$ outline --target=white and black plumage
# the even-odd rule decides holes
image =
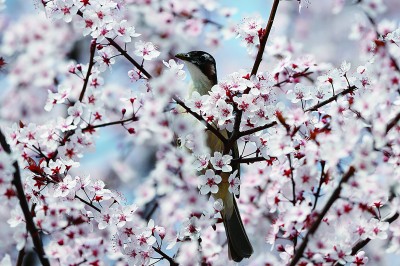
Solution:
[[[223,200],[224,208],[221,212],[228,241],[229,255],[230,258],[237,262],[241,261],[244,258],[249,258],[253,252],[253,249],[245,230],[242,222],[235,198],[228,190],[229,186],[229,173],[221,173],[222,181],[219,185],[219,191],[213,195],[214,198]],[[176,55],[176,57],[184,61],[190,73],[193,84],[192,91],[196,91],[201,95],[206,95],[217,82],[216,60],[208,53],[201,51],[193,51],[188,53]],[[223,152],[224,148],[224,144],[211,132],[207,130],[207,144],[210,149],[212,154],[215,152]],[[233,155],[237,158],[238,156],[237,143],[233,150]],[[229,134],[225,129],[220,132],[224,136],[228,138]]]

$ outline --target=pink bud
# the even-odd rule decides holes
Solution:
[[[125,115],[126,111],[126,109],[124,107],[121,112],[122,112],[122,115]]]
[[[281,244],[277,246],[277,251],[280,252],[284,252],[285,250],[284,246]]]
[[[136,133],[134,128],[129,128],[128,130],[129,134],[135,134]]]
[[[165,230],[165,228],[161,227],[156,227],[156,230],[161,239],[164,239],[165,235],[166,235]]]
[[[74,74],[75,72],[75,66],[70,66],[68,70],[70,74],[71,73]]]

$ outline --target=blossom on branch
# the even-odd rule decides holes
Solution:
[[[218,185],[222,180],[222,178],[218,175],[216,175],[212,169],[207,169],[204,175],[199,176],[200,181],[199,182],[200,193],[204,195],[210,193],[217,193],[218,191]]]
[[[151,60],[158,57],[160,54],[160,53],[157,49],[156,51],[156,47],[153,43],[149,42],[148,42],[139,41],[135,43],[135,52],[134,50],[135,55],[136,55],[143,58],[145,60]]]

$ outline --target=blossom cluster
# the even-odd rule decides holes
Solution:
[[[56,265],[103,265],[110,261],[118,265],[151,265],[164,261],[186,265],[226,265],[228,251],[221,216],[224,207],[221,199],[212,198],[226,181],[231,194],[236,197],[244,226],[256,251],[247,263],[254,265],[361,265],[378,262],[386,248],[388,252],[400,252],[399,197],[400,165],[399,116],[400,52],[398,23],[378,18],[387,8],[381,0],[361,0],[355,7],[365,14],[365,19],[352,25],[349,37],[360,44],[358,60],[327,64],[303,53],[301,45],[289,38],[273,36],[262,51],[267,24],[258,16],[244,18],[238,25],[225,27],[204,15],[212,13],[229,18],[234,11],[213,0],[201,1],[79,0],[51,0],[42,2],[48,18],[28,17],[8,28],[3,36],[0,52],[13,61],[7,74],[9,89],[2,103],[1,117],[8,120],[1,128],[8,138],[0,140],[0,195],[4,203],[0,209],[6,220],[0,223],[10,230],[1,230],[1,237],[12,239],[12,245],[1,243],[0,258],[4,264],[17,259],[18,252],[33,247],[40,254],[35,236],[30,236],[26,214],[30,212],[44,249],[45,259]],[[259,51],[270,61],[252,69],[240,69],[220,78],[206,96],[195,92],[188,94],[184,65],[168,56],[177,49],[187,50],[202,36],[208,46],[218,46],[221,39],[236,34],[252,56]],[[122,175],[129,169],[117,170],[110,158],[114,173],[85,174],[81,167],[88,152],[94,151],[105,127],[117,128],[121,153],[120,165],[127,168],[130,154],[135,162],[149,154],[151,166],[147,173],[135,173],[124,183]],[[83,50],[88,52],[85,59],[71,55],[75,44],[85,36],[93,39]],[[123,86],[110,84],[110,77],[120,70],[127,81]],[[211,137],[219,139],[221,149],[211,153],[206,140]],[[16,193],[15,178],[21,179],[25,195]],[[371,250],[366,245],[381,240],[380,248]],[[125,58],[130,65],[121,71],[119,59]],[[343,1],[336,1],[335,13],[344,8]],[[18,206],[25,198],[30,209]],[[12,154],[5,151],[5,142],[11,146]]]

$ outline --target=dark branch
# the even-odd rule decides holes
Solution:
[[[83,199],[77,195],[75,195],[75,198],[79,200],[89,206],[96,210],[97,212],[101,213],[101,210],[97,207],[95,206],[91,203]]]
[[[79,101],[82,102],[89,80],[89,76],[90,78],[92,68],[94,64],[94,58],[96,47],[96,41],[94,40],[91,41],[90,50],[90,58],[88,68],[84,82],[83,87],[80,94]]]
[[[50,266],[49,261],[45,253],[38,229],[37,229],[33,220],[32,214],[30,211],[21,180],[20,170],[17,160],[13,164],[15,172],[14,171],[12,183],[15,187],[17,191],[17,195],[19,202],[21,208],[26,222],[27,229],[31,236],[35,251],[38,255],[40,261],[43,266]],[[0,129],[0,144],[3,149],[6,153],[11,154],[11,149],[7,142],[5,136]]]
[[[238,138],[255,133],[262,130],[270,128],[278,124],[277,123],[275,120],[274,122],[272,122],[262,126],[256,127],[252,129],[247,130],[240,132],[239,133],[237,137]]]
[[[315,233],[322,221],[325,216],[331,207],[334,203],[339,197],[341,192],[342,186],[345,183],[353,176],[355,172],[355,169],[352,165],[344,176],[343,176],[338,185],[332,194],[324,207],[319,215],[311,226],[304,238],[300,246],[296,251],[290,264],[290,266],[295,266],[297,263],[301,258],[308,244],[308,242],[311,236]]]
[[[291,154],[287,154],[288,162],[289,162],[290,172],[290,177],[292,185],[292,197],[293,195],[292,203],[294,207],[296,204],[296,184],[294,179],[293,170],[294,170],[292,166],[291,158]]]
[[[241,158],[233,159],[232,162],[235,163],[251,163],[263,161],[266,161],[267,159],[263,157],[253,157],[249,158]]]
[[[319,103],[305,110],[305,112],[313,111],[317,111],[318,109],[319,108],[326,105],[327,104],[333,101],[335,101],[340,97],[348,94],[354,92],[357,88],[356,86],[352,86],[335,95],[331,97],[326,100]]]
[[[17,259],[16,266],[22,266],[23,264],[24,259],[25,255],[25,247],[24,247],[19,251]]]
[[[105,127],[113,125],[117,125],[121,124],[122,125],[128,122],[133,121],[137,121],[138,118],[134,116],[135,117],[133,117],[126,119],[123,120],[110,122],[96,125],[89,125],[83,129],[81,130],[84,131],[97,128]]]
[[[324,174],[325,165],[325,161],[322,161],[320,162],[321,166],[321,173],[319,183],[317,190],[314,195],[315,197],[313,206],[312,211],[314,211],[317,205],[319,197],[320,197],[321,189],[323,182],[325,178],[325,172]]]
[[[144,218],[147,221],[149,221],[155,212],[158,208],[159,206],[159,204],[156,198],[156,202],[153,205],[151,209]]]
[[[158,253],[165,259],[169,262],[170,265],[174,266],[178,266],[179,264],[172,259],[174,258],[172,258],[165,253],[160,249],[156,247],[153,246],[153,250],[154,250]]]
[[[263,55],[268,38],[271,31],[274,20],[277,10],[279,4],[279,0],[274,0],[271,10],[271,11],[267,26],[260,39],[260,45],[253,67],[251,73],[251,75],[256,75],[260,64],[262,60]]]
[[[145,77],[149,79],[152,77],[144,68],[144,67],[135,60],[120,46],[111,38],[107,38],[107,40],[110,44],[111,45],[119,51],[121,55],[122,55],[139,70]]]
[[[190,108],[186,106],[184,102],[179,99],[178,97],[174,96],[173,99],[179,105],[183,108],[194,117],[205,125],[208,130],[209,130],[225,144],[227,143],[227,139],[220,133],[220,131],[210,124],[200,115],[195,112],[193,112]]]
[[[172,11],[171,10],[172,15],[176,16],[177,17],[189,19],[193,19],[200,20],[204,23],[206,24],[210,24],[215,26],[219,29],[222,29],[223,27],[223,25],[215,21],[205,18],[200,18],[196,17],[189,13],[179,13]]]
[[[396,126],[400,119],[400,113],[398,113],[389,123],[386,128],[386,133],[388,133],[392,128]]]

